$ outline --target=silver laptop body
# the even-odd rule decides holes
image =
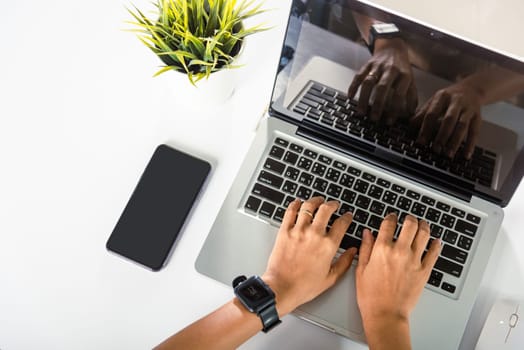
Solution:
[[[296,33],[306,29],[314,19],[299,15],[297,20],[292,12],[284,45],[294,47],[295,53],[290,64],[278,70],[270,111],[259,124],[256,136],[198,257],[195,266],[200,273],[228,285],[238,275],[263,274],[279,227],[278,217],[285,208],[286,201],[304,190],[310,197],[319,191],[326,196],[345,201],[349,192],[355,190],[356,182],[367,182],[371,187],[385,184],[380,193],[389,192],[391,196],[409,198],[426,209],[423,218],[430,209],[441,212],[435,224],[439,225],[444,214],[461,213],[445,231],[448,256],[441,256],[439,267],[434,270],[439,283],[428,283],[411,318],[411,331],[414,348],[435,349],[454,349],[458,348],[476,297],[477,291],[503,218],[502,206],[506,205],[522,176],[522,145],[523,123],[512,120],[508,125],[494,124],[490,127],[491,117],[485,117],[485,122],[479,142],[495,153],[495,169],[488,189],[477,184],[469,194],[445,189],[442,183],[429,181],[421,175],[412,176],[404,169],[385,163],[379,157],[388,154],[377,146],[374,154],[362,152],[343,136],[338,137],[336,128],[308,118],[295,110],[299,102],[313,87],[323,91],[332,89],[342,94],[351,81],[351,76],[358,67],[356,56],[365,55],[360,47],[348,55],[354,66],[342,64],[328,54],[322,55],[323,49],[301,56],[300,41],[309,38]],[[366,342],[356,301],[354,267],[337,285],[313,301],[297,309],[293,314],[307,321],[353,340]],[[409,28],[418,28],[418,24],[360,2],[351,2],[354,10],[394,19]],[[304,181],[303,175],[313,173],[315,178],[324,179],[328,172],[336,177],[326,181],[328,185],[322,193],[316,182]],[[340,39],[340,46],[356,44],[321,28],[312,37],[329,36],[331,41]],[[485,110],[507,111],[524,117],[521,109],[502,102],[499,106],[490,106]],[[325,1],[325,5],[331,15],[340,14],[340,5]],[[432,76],[420,91],[442,83],[442,79]],[[354,201],[350,203],[354,210],[362,210],[373,216],[375,212],[361,208]],[[314,163],[325,167],[324,175],[313,172]],[[344,178],[353,177],[351,186],[340,185]],[[475,218],[475,231],[471,237],[469,229],[473,223],[466,218]],[[367,188],[363,192],[356,192],[355,201],[372,190]],[[288,153],[295,153],[299,158],[286,162]],[[348,240],[358,241],[358,233],[348,234]],[[449,251],[465,254],[449,258]],[[427,72],[416,70],[415,74],[428,76]],[[277,186],[269,180],[281,177]],[[296,187],[290,190],[287,182],[296,183]],[[452,268],[460,260],[460,271]],[[286,166],[282,169],[274,168],[274,164]],[[304,162],[310,163],[308,169],[304,171]],[[490,195],[478,194],[480,188]],[[394,193],[393,188],[404,189]],[[438,170],[428,168],[428,173]]]

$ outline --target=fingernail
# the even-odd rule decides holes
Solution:
[[[396,212],[392,212],[388,214],[385,218],[385,219],[394,218],[395,218],[396,220],[397,216]]]
[[[356,254],[358,253],[358,249],[356,247],[352,247],[351,249],[350,247],[350,253],[352,254]]]

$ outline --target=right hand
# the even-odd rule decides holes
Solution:
[[[422,257],[430,237],[430,226],[424,221],[419,221],[411,215],[406,216],[398,240],[394,243],[393,238],[397,223],[396,214],[390,214],[382,221],[376,243],[369,230],[365,230],[360,252],[356,275],[357,300],[361,313],[367,336],[385,322],[408,322],[410,314],[414,308],[430,276],[433,267],[438,258],[441,246],[440,240],[434,240],[423,259]]]
[[[374,54],[355,76],[348,90],[348,96],[353,99],[360,86],[360,95],[357,108],[358,114],[367,115],[368,106],[371,105],[370,119],[374,121],[385,120],[388,125],[392,125],[399,117],[410,117],[414,112],[418,103],[418,99],[407,48],[402,39],[398,38],[390,39],[376,39]],[[375,93],[374,99],[370,100],[374,89]]]

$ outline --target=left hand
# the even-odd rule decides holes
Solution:
[[[346,250],[334,263],[333,261],[342,239],[352,220],[352,215],[348,213],[344,214],[334,222],[328,233],[326,227],[331,216],[338,208],[339,203],[335,201],[325,202],[323,197],[313,197],[302,204],[298,199],[290,204],[286,212],[265,272],[261,278],[273,289],[276,295],[276,305],[278,312],[281,317],[292,311],[299,306],[313,299],[332,286],[339,280],[350,267],[357,250],[354,248]],[[315,213],[313,218],[309,213]]]
[[[464,83],[459,82],[444,89],[440,90],[419,109],[411,121],[414,126],[420,128],[420,130],[417,142],[424,145],[433,140],[432,150],[438,154],[442,154],[452,159],[465,140],[464,155],[466,159],[470,159],[473,153],[476,142],[479,135],[482,120],[480,112],[481,106],[481,97],[477,91],[473,88]]]

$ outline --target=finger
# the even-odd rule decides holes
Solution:
[[[318,208],[324,201],[324,197],[313,197],[303,203],[298,212],[298,215],[295,226],[302,228],[312,223],[313,217],[308,213],[314,214]]]
[[[292,228],[295,224],[297,218],[298,210],[299,210],[301,205],[301,201],[299,199],[295,199],[294,201],[290,203],[284,215],[281,226],[288,229]]]
[[[365,64],[360,70],[354,77],[352,82],[348,90],[348,96],[349,98],[353,98],[358,90],[359,86],[360,86],[364,79],[368,74],[372,66],[371,64]]]
[[[397,224],[397,215],[394,213],[390,213],[385,217],[380,226],[378,235],[376,241],[381,244],[388,244],[388,245],[392,243],[393,238]]]
[[[404,249],[410,248],[417,233],[419,224],[417,219],[411,215],[407,215],[404,220],[401,231],[398,238],[397,243],[398,246]]]
[[[433,145],[433,149],[436,153],[440,153],[447,143],[456,125],[460,115],[462,108],[459,97],[454,96],[451,101],[443,119]]]
[[[470,122],[474,115],[474,112],[469,111],[465,111],[460,117],[455,127],[455,129],[448,143],[447,151],[446,155],[450,158],[454,157],[460,146],[467,135],[468,129],[469,131],[469,126]]]
[[[352,213],[347,212],[344,214],[334,222],[330,230],[328,236],[337,244],[337,248],[339,246],[352,221]]]
[[[369,229],[364,229],[362,242],[359,251],[359,258],[357,268],[358,270],[362,270],[369,262],[374,245],[375,241],[374,237]]]
[[[473,119],[470,123],[464,151],[466,159],[471,159],[480,131],[482,123],[482,119],[480,114],[476,113]]]
[[[421,220],[418,224],[418,230],[412,245],[412,249],[419,262],[420,261],[428,242],[430,238],[430,226],[425,220]]]
[[[423,106],[416,111],[415,112],[414,116],[410,119],[410,124],[412,127],[420,130],[419,135],[419,140],[423,126],[424,118],[431,102],[431,100],[428,100]]]
[[[371,71],[364,79],[361,85],[360,96],[359,95],[357,110],[360,115],[366,115],[367,111],[371,94],[379,76],[379,71]],[[373,73],[373,75],[370,74]]]
[[[419,141],[423,144],[427,144],[433,137],[436,127],[438,118],[443,114],[447,105],[447,99],[443,92],[438,92],[434,97],[429,105],[425,115],[424,120],[421,131],[419,137]]]
[[[329,220],[338,208],[340,204],[338,201],[330,201],[320,205],[315,216],[313,220],[312,225],[322,233],[325,234],[326,230]]]
[[[357,249],[353,247],[353,248],[347,250],[342,254],[339,257],[336,262],[332,264],[330,272],[332,284],[335,284],[347,271],[350,267],[357,252]]]
[[[441,239],[434,239],[428,251],[424,257],[422,261],[422,266],[424,270],[430,271],[434,266],[439,256],[441,250],[442,244],[440,240]]]
[[[407,91],[406,96],[406,109],[408,116],[410,116],[415,113],[418,103],[418,96],[416,86],[414,81],[413,80]]]
[[[379,82],[375,87],[375,96],[372,105],[371,113],[370,117],[372,121],[378,121],[382,115],[386,99],[390,91],[392,85],[398,75],[398,70],[387,70],[382,76]]]

